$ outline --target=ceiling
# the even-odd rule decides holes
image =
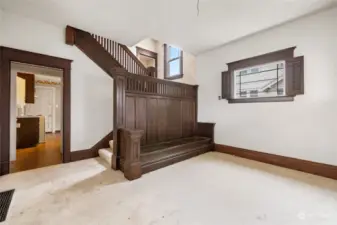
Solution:
[[[153,38],[182,48],[186,51],[197,54],[251,34],[310,13],[331,7],[337,0],[200,0],[200,12],[197,16],[197,0],[88,0],[0,0],[0,7],[6,11],[16,13],[59,26],[71,25],[110,38],[127,45],[131,46],[145,38]]]

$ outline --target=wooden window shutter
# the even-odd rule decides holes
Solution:
[[[303,56],[285,60],[286,61],[286,92],[288,96],[293,96],[300,95],[304,94],[304,57]]]
[[[231,80],[230,71],[225,71],[227,72],[222,72],[222,97],[223,99],[227,99],[227,100],[231,99],[232,94],[232,90],[231,86],[232,88]]]

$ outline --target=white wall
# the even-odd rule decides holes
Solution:
[[[197,80],[199,84],[199,121],[207,121],[216,122],[215,130],[215,139],[216,143],[292,157],[329,164],[337,165],[337,87],[337,8],[330,10],[286,24],[232,43],[210,52],[197,56]],[[221,93],[221,71],[227,70],[226,63],[286,48],[296,46],[295,56],[305,56],[305,95],[296,97],[294,102],[274,103],[228,104],[226,100],[219,101],[218,97]]]
[[[134,46],[130,47],[130,49],[136,56],[136,47],[140,47],[157,53],[158,55],[158,76],[156,76],[160,79],[164,79],[164,44],[159,41],[154,40],[150,38],[147,38],[138,43]],[[174,80],[173,81],[190,84],[192,84],[192,85],[196,84],[196,63],[195,56],[189,53],[184,51],[183,56],[183,71],[184,75],[183,78]]]
[[[2,38],[2,45],[5,46],[69,59],[73,60],[71,74],[71,151],[86,149],[90,148],[113,129],[113,95],[113,80],[77,48],[73,46],[66,45],[64,38],[65,27],[58,27],[9,13],[4,13],[3,18],[3,24],[0,31]]]

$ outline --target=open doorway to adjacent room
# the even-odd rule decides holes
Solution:
[[[10,128],[11,132],[10,145],[10,173],[18,172],[48,166],[62,163],[62,113],[63,103],[62,99],[63,81],[63,70],[59,69],[15,62],[11,62],[11,122]]]
[[[158,63],[157,64],[158,58],[158,54],[155,52],[149,51],[149,50],[138,47],[136,47],[137,58],[140,60],[145,67],[154,71],[155,73],[155,77],[157,77]]]

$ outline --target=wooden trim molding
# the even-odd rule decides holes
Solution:
[[[71,66],[72,60],[65,59],[41,54],[10,48],[0,46],[0,108],[1,108],[0,125],[0,175],[4,175],[9,173],[10,149],[10,108],[11,70],[10,66],[12,61],[43,66],[57,68],[63,70],[63,118],[62,125],[63,129],[62,133],[63,159],[64,163],[70,162],[70,145],[71,135],[70,131],[71,127],[71,78],[70,80],[71,72]]]
[[[137,58],[138,60],[141,55],[144,56],[151,58],[153,58],[155,61],[155,68],[154,66],[155,77],[157,77],[158,71],[158,54],[155,52],[153,52],[149,50],[138,47],[136,47],[136,52]],[[152,67],[146,69],[148,69],[148,70]]]
[[[230,71],[242,68],[269,63],[294,57],[294,51],[296,47],[295,45],[294,47],[292,47],[264,54],[236,61],[228,63],[227,62],[228,68],[229,72]]]
[[[250,150],[229,146],[219,144],[215,144],[215,151],[232,155],[244,158],[261,162],[290,169],[304,172],[320,176],[337,180],[337,166],[320,163],[299,159],[283,156]]]
[[[222,72],[222,77],[221,86],[222,92],[221,99],[227,99],[229,103],[246,103],[269,102],[281,102],[294,101],[294,96],[304,94],[304,57],[294,57],[294,51],[296,47],[291,47],[285,49],[249,58],[233,62],[227,64],[228,66],[228,71]],[[256,66],[268,63],[276,62],[281,60],[285,62],[285,86],[286,92],[284,96],[267,97],[245,98],[236,98],[234,93],[235,89],[234,78],[234,74],[235,70]]]
[[[109,141],[113,140],[113,131],[112,131],[104,137],[99,141],[92,147],[89,149],[82,150],[76,151],[71,152],[71,162],[93,158],[98,157],[98,151],[103,148],[108,148],[109,146]]]

